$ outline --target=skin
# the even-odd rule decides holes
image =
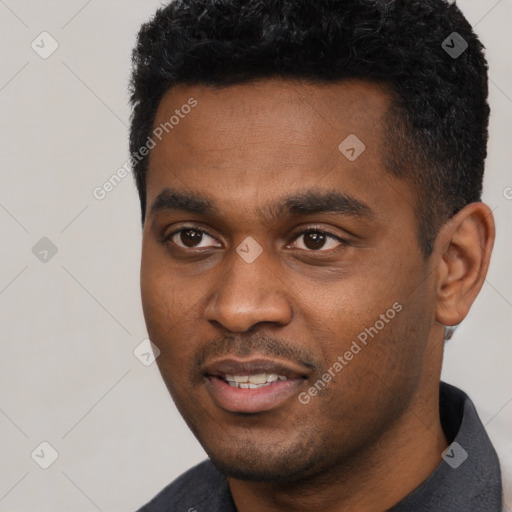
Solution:
[[[407,181],[395,179],[383,165],[386,136],[383,119],[391,100],[382,87],[357,81],[325,85],[271,79],[216,90],[201,86],[179,86],[169,90],[159,105],[154,126],[164,122],[192,96],[198,105],[151,150],[147,179],[147,209],[143,235],[141,274],[142,302],[150,340],[162,351],[156,362],[177,407],[213,462],[226,474],[238,511],[384,511],[401,500],[434,472],[448,443],[440,425],[438,398],[445,326],[461,323],[484,282],[494,238],[493,215],[484,203],[469,204],[441,228],[430,257],[426,260],[418,244],[418,223],[415,216],[416,194]],[[298,391],[306,392],[349,348],[360,332],[371,326],[397,302],[402,308],[308,404],[302,404],[295,395],[273,410],[251,414],[233,413],[219,406],[207,391],[199,363],[224,355],[264,355],[295,363],[309,361],[308,371]],[[310,191],[340,192],[366,204],[371,213],[357,215],[341,212],[269,215],[269,203],[284,204],[284,196]],[[216,213],[200,213],[162,208],[152,214],[151,207],[166,188],[209,199]],[[337,148],[349,134],[356,134],[367,148],[355,161],[349,161]],[[250,235],[264,250],[254,262],[248,264],[235,250]],[[316,246],[304,230],[310,228],[342,238],[344,242],[328,237]],[[206,230],[208,235],[178,234],[162,239],[184,226]]]

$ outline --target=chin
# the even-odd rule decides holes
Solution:
[[[291,468],[289,461],[282,464],[251,464],[240,461],[233,461],[222,458],[211,458],[212,462],[221,473],[230,478],[247,481],[277,483],[289,483],[301,481],[308,477],[307,472],[303,466]]]
[[[293,447],[281,447],[277,451],[266,445],[263,438],[261,447],[250,444],[245,444],[237,449],[232,445],[228,449],[219,448],[212,450],[208,447],[204,447],[212,462],[221,473],[228,477],[240,480],[260,482],[289,483],[306,480],[318,472],[322,458],[314,457],[312,446],[297,445]]]

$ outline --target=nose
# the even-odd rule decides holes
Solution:
[[[217,323],[232,332],[245,332],[260,323],[272,323],[280,326],[287,325],[291,320],[293,312],[288,299],[285,277],[276,264],[272,265],[271,258],[264,253],[251,263],[247,263],[234,251],[226,263],[226,271],[220,274],[214,284],[205,309],[205,316],[208,321]]]

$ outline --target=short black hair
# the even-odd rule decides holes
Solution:
[[[419,242],[426,258],[430,254],[440,226],[467,204],[480,200],[487,147],[489,117],[487,67],[483,46],[457,6],[444,0],[176,0],[158,10],[152,19],[141,27],[132,57],[133,69],[130,86],[132,111],[130,138],[130,150],[134,175],[140,198],[143,224],[145,219],[147,156],[141,157],[139,151],[146,143],[152,131],[157,108],[164,94],[175,85],[202,85],[217,88],[269,78],[300,79],[319,84],[354,79],[380,84],[390,90],[393,98],[386,120],[387,145],[383,152],[383,162],[392,175],[410,180],[416,192]]]

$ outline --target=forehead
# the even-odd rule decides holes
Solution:
[[[336,82],[327,84],[314,84],[299,80],[266,79],[254,82],[219,88],[211,88],[201,85],[189,86],[179,85],[169,90],[161,100],[154,122],[155,128],[168,126],[162,136],[173,135],[169,138],[181,143],[201,144],[201,149],[221,149],[223,144],[232,145],[233,139],[252,140],[259,135],[272,134],[278,141],[296,145],[303,144],[309,147],[318,142],[323,148],[339,140],[345,134],[367,132],[370,127],[378,128],[389,106],[389,94],[383,86],[357,81]],[[173,114],[179,114],[180,120],[175,115],[170,128],[168,124]],[[372,132],[372,140],[366,140],[371,145],[376,134]],[[192,109],[186,105],[192,102],[196,103]],[[198,128],[207,128],[205,132],[198,132]]]
[[[387,182],[395,181],[382,165],[382,149],[385,145],[384,118],[390,103],[389,92],[379,85],[356,81],[331,83],[318,85],[298,80],[268,79],[216,89],[200,85],[175,87],[168,91],[160,103],[155,119],[152,137],[156,145],[151,150],[147,179],[148,209],[164,188],[180,189],[210,197],[214,195],[226,206],[270,199],[286,191],[313,188],[326,191],[339,189],[367,202],[378,202],[384,175]]]

